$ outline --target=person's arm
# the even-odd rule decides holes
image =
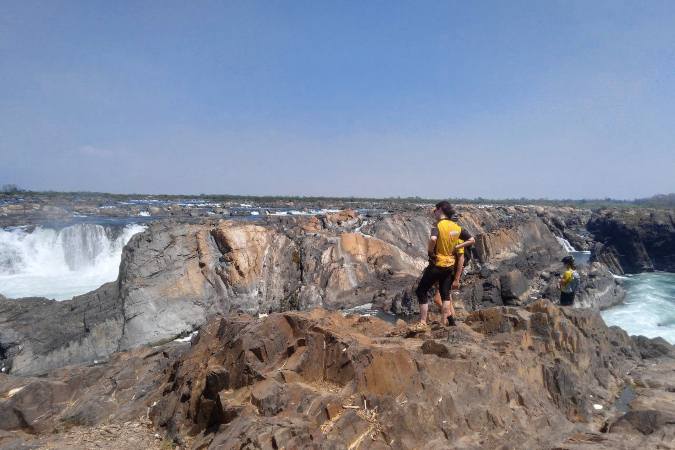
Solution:
[[[438,230],[437,226],[433,226],[431,230],[431,234],[428,243],[427,251],[429,259],[432,261],[434,261],[436,257],[435,251],[436,247],[436,244],[438,236]]]
[[[462,242],[462,243],[455,246],[455,250],[457,250],[472,246],[475,242],[475,238],[464,228],[462,228],[459,238],[465,242]]]
[[[455,270],[454,279],[452,285],[452,289],[455,290],[459,289],[461,276],[463,272],[465,257],[463,253],[462,253],[457,256],[455,264]]]
[[[435,259],[436,255],[435,256],[435,252],[437,237],[433,236],[429,239],[428,246],[428,255],[430,259]]]

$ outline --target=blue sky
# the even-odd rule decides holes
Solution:
[[[0,183],[16,183],[25,188],[121,192],[458,197],[636,198],[675,190],[675,1],[608,2],[294,1],[96,2],[0,1]]]

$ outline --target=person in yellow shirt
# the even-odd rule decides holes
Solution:
[[[440,201],[432,212],[437,223],[432,228],[428,246],[429,265],[424,270],[416,291],[420,309],[420,323],[426,325],[428,314],[428,292],[434,284],[438,282],[442,305],[443,320],[449,325],[455,324],[451,300],[451,289],[453,285],[458,287],[461,271],[455,270],[457,255],[459,251],[474,244],[475,240],[473,236],[450,218],[455,216],[455,211],[448,201]]]
[[[465,248],[460,248],[456,253],[456,262],[454,267],[455,273],[459,273],[461,278],[463,272],[465,257]],[[434,302],[442,312],[442,301],[440,293],[440,289],[438,285],[433,298]],[[459,289],[460,282],[460,278],[454,280],[451,287],[451,291]],[[456,316],[454,308],[454,303],[451,298],[450,307],[450,313],[454,319]],[[465,242],[460,238],[459,244]],[[456,221],[454,218],[451,220]]]
[[[576,292],[580,283],[580,276],[576,270],[574,256],[568,255],[561,260],[565,265],[565,270],[562,275],[558,284],[561,291],[560,302],[560,306],[572,306],[574,302]]]

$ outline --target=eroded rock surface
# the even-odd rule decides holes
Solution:
[[[615,209],[610,209],[596,212],[588,223],[588,229],[592,232],[597,243],[593,251],[593,258],[607,265],[612,272],[618,274],[627,274],[658,270],[663,271],[675,272],[675,214],[673,210],[627,209],[623,210]]]
[[[70,301],[55,302],[42,299],[0,300],[0,365],[9,373],[31,375],[43,373],[54,367],[105,359],[111,352],[169,340],[195,330],[216,313],[244,312],[252,314],[309,309],[318,306],[336,310],[367,304],[396,312],[412,312],[412,292],[426,261],[425,246],[432,220],[425,213],[364,216],[349,210],[322,216],[273,218],[254,223],[237,221],[208,221],[197,223],[157,222],[131,240],[124,250],[118,280]],[[557,298],[555,280],[564,251],[536,207],[460,207],[458,221],[476,236],[477,244],[468,261],[460,296],[467,310],[498,305],[525,305],[540,297]],[[598,275],[588,287],[584,301],[592,306],[616,303],[622,292],[608,273]]]
[[[511,448],[611,449],[668,448],[675,437],[674,348],[663,340],[632,339],[616,327],[607,328],[597,313],[589,310],[561,309],[542,299],[524,308],[498,307],[471,312],[459,327],[445,328],[434,323],[431,329],[411,332],[405,324],[393,325],[372,317],[346,316],[321,309],[304,312],[275,313],[263,319],[240,314],[214,318],[189,343],[175,343],[118,353],[105,364],[60,368],[41,378],[0,375],[0,448],[27,446],[65,449],[65,443],[92,442],[92,433],[101,432],[100,444],[107,448],[134,448],[130,437],[151,447],[160,443],[188,448],[351,448],[356,449],[457,448],[476,449]],[[119,430],[131,426],[130,436],[122,436]]]
[[[490,308],[469,314],[465,325],[450,329],[438,328],[405,340],[406,328],[398,328],[373,318],[346,317],[320,310],[304,313],[275,314],[263,320],[242,316],[217,319],[202,329],[191,351],[167,373],[163,399],[149,412],[155,424],[177,442],[192,448],[283,448],[630,448],[668,445],[675,436],[675,425],[670,414],[675,402],[667,393],[674,354],[672,346],[661,356],[660,373],[641,357],[639,349],[620,328],[607,328],[597,314],[587,310],[561,309],[543,300],[524,308]],[[646,383],[650,375],[667,384],[638,388],[627,411],[616,407],[616,399],[629,383]]]

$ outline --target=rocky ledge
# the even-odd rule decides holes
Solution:
[[[631,274],[658,270],[659,271],[675,272],[675,211],[666,209],[609,209],[595,212],[589,221],[587,226],[597,242],[593,250],[593,258],[607,265],[614,274]]]
[[[71,448],[82,443],[82,448],[129,448],[254,449],[306,448],[363,449],[462,448],[466,449],[521,448],[592,449],[669,448],[675,440],[675,352],[665,341],[629,337],[620,328],[607,328],[597,313],[586,309],[561,309],[542,299],[524,308],[494,307],[472,312],[460,326],[447,329],[434,324],[427,330],[412,329],[403,323],[391,324],[372,317],[345,316],[319,308],[308,312],[276,313],[262,319],[240,314],[212,318],[189,343],[172,343],[115,354],[106,364],[60,368],[39,379],[0,374],[0,447],[5,448]]]
[[[242,221],[160,222],[151,224],[146,231],[134,237],[124,249],[118,280],[70,301],[56,302],[45,299],[0,300],[0,370],[19,375],[39,375],[59,366],[105,360],[114,352],[129,350],[144,344],[157,344],[191,333],[214,315],[239,311],[254,314],[315,308],[344,309],[366,304],[400,314],[414,313],[412,292],[426,261],[425,247],[431,222],[425,213],[365,216],[349,210],[316,217],[269,218],[255,223]],[[547,220],[546,211],[539,207],[462,207],[459,221],[476,236],[477,243],[467,268],[459,298],[466,311],[495,306],[522,306],[541,298],[558,299],[556,281],[564,252]],[[602,264],[596,263],[585,276],[579,304],[596,309],[618,303],[623,299],[623,289]]]

